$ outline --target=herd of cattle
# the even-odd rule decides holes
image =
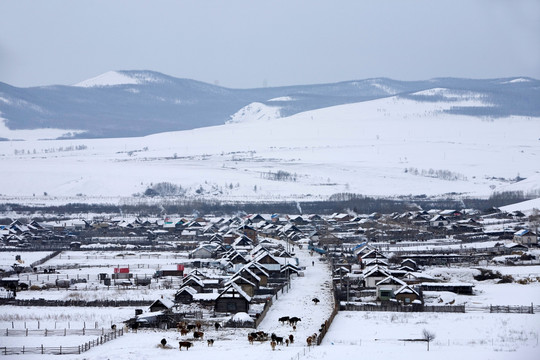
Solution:
[[[270,344],[273,351],[277,345],[285,345],[287,346],[294,343],[295,339],[294,335],[290,334],[287,336],[279,336],[274,333],[270,334],[262,331],[258,331],[254,332],[250,332],[247,337],[250,344],[254,344],[255,341],[262,342],[270,340]],[[202,327],[202,322],[197,322],[194,324],[188,324],[185,322],[179,322],[177,325],[178,330],[183,337],[192,331],[194,340],[203,340],[204,336],[204,332],[201,331]],[[302,318],[285,316],[279,318],[278,321],[283,325],[288,324],[295,332],[297,324],[301,321]],[[179,341],[179,347],[180,351],[184,348],[187,350],[195,345],[192,341]],[[306,338],[306,345],[309,346],[316,344],[317,340],[317,334],[316,333]],[[213,346],[215,339],[207,339],[207,346]],[[216,331],[222,326],[217,321],[214,325]],[[321,329],[326,326],[326,324],[322,324]]]
[[[190,331],[193,331],[193,338],[196,340],[203,340],[204,336],[204,332],[201,331],[202,327],[202,322],[197,322],[194,324],[188,324],[183,321],[177,324],[178,330],[181,334],[183,336],[187,335]],[[180,341],[179,346],[180,352],[184,346],[188,350],[193,346],[193,342],[189,341]],[[213,346],[215,339],[207,339],[207,346]],[[216,331],[222,326],[217,321],[214,325]]]

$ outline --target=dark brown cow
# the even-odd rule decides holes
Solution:
[[[188,341],[181,341],[180,340],[179,345],[180,352],[183,346],[184,348],[185,346],[186,350],[190,350],[188,349],[193,346],[193,343]]]
[[[208,339],[207,342],[208,346],[213,346],[214,342],[214,339]]]
[[[197,339],[201,339],[202,341],[204,334],[204,333],[199,331],[195,331],[193,334],[194,338]]]
[[[283,325],[284,323],[289,321],[289,316],[283,316],[285,317],[281,317],[278,319],[279,323],[280,321]]]
[[[289,324],[292,326],[296,326],[297,324],[297,322],[301,321],[301,318],[295,317],[291,317],[289,320]]]

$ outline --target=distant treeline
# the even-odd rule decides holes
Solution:
[[[328,214],[353,211],[358,214],[369,214],[374,212],[385,213],[435,209],[458,209],[469,208],[481,210],[487,210],[493,207],[500,207],[532,198],[521,192],[504,192],[496,193],[488,199],[464,198],[448,196],[444,199],[433,199],[424,195],[394,198],[379,198],[350,193],[341,193],[333,195],[326,201],[310,201],[296,202],[292,201],[270,202],[229,202],[214,200],[166,199],[162,202],[147,202],[142,201],[134,204],[119,205],[74,203],[62,205],[36,207],[35,205],[11,204],[0,204],[0,212],[14,211],[22,214],[26,213],[34,219],[39,220],[33,215],[38,212],[49,215],[44,220],[55,220],[50,215],[56,215],[58,219],[66,218],[68,214],[94,213],[99,214],[136,214],[143,217],[148,216],[158,216],[174,214],[225,215],[262,213],[299,214],[301,209],[303,214]],[[4,224],[11,219],[0,219],[0,223]]]

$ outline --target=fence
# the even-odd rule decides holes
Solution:
[[[142,307],[149,306],[154,302],[149,300],[96,300],[92,301],[70,300],[56,300],[34,299],[0,299],[0,305],[29,306],[54,306],[71,307],[69,306],[78,307],[131,307],[138,306]]]
[[[357,304],[345,303],[343,310],[352,311],[377,311],[400,312],[428,312],[451,313],[465,313],[465,306],[463,305],[442,306],[418,305],[408,306],[404,306],[397,304],[383,304],[379,305],[375,304]]]
[[[32,330],[28,329],[10,329],[6,328],[5,331],[0,332],[0,336],[7,336],[5,337],[14,336],[22,337],[33,336],[42,336],[46,337],[51,336],[83,335],[81,336],[90,335],[105,335],[107,330],[103,328],[99,329],[88,329],[90,328],[74,329],[65,328],[63,329],[36,329]]]
[[[31,264],[30,267],[33,268],[42,264],[51,259],[55,257],[61,253],[61,251],[54,251],[54,252],[39,260]]]
[[[532,303],[530,306],[517,306],[505,305],[507,306],[490,305],[489,310],[490,313],[517,313],[524,314],[522,313],[530,314],[534,314],[535,312],[535,307]],[[540,310],[538,306],[536,306],[536,311]]]
[[[118,329],[103,335],[93,340],[89,341],[77,346],[68,346],[46,347],[42,345],[38,347],[28,347],[24,346],[20,347],[0,347],[0,354],[3,355],[30,354],[51,354],[55,355],[74,354],[80,354],[89,350],[94,347],[98,346],[115,339],[119,336],[123,336],[123,329]]]
[[[426,312],[449,313],[470,313],[474,312],[489,313],[505,313],[528,314],[540,313],[540,306],[532,304],[528,306],[514,305],[491,305],[487,306],[467,305],[434,305],[422,305],[404,306],[396,304],[384,304],[380,305],[374,304],[359,304],[347,303],[341,306],[341,310],[354,311],[378,311],[401,312]]]
[[[334,283],[332,290],[333,299],[334,305],[331,315],[329,317],[321,326],[319,334],[317,337],[316,342],[317,345],[320,345],[333,321],[340,309],[340,303],[338,295],[338,292],[336,288],[336,285]],[[331,269],[332,269],[334,265],[332,261],[330,268]]]

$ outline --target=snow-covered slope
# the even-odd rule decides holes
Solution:
[[[74,85],[74,86],[83,87],[106,86],[124,85],[131,84],[138,84],[137,79],[115,71],[110,71],[96,77],[83,81]]]
[[[236,123],[252,121],[266,121],[276,119],[280,117],[279,107],[273,107],[260,103],[256,102],[248,105],[232,115],[228,123]]]
[[[395,96],[376,100],[337,106],[299,113],[292,116],[260,121],[248,116],[241,122],[186,131],[166,133],[137,138],[10,142],[0,142],[0,163],[10,174],[0,178],[0,185],[6,201],[43,201],[52,197],[75,197],[65,201],[98,201],[94,197],[103,197],[107,201],[140,193],[158,182],[169,182],[182,187],[186,196],[246,200],[325,199],[333,194],[345,192],[372,195],[433,195],[451,193],[486,196],[493,192],[507,189],[517,176],[528,179],[538,178],[540,160],[539,119],[530,117],[484,118],[448,113],[450,108],[490,106],[480,99],[453,99],[446,101],[419,101],[409,97]],[[525,180],[512,185],[527,184],[527,192],[539,192],[540,182]]]
[[[540,197],[535,199],[534,199],[502,207],[501,210],[508,212],[520,211],[527,215],[530,215],[534,212],[532,211],[536,211],[540,210]]]

